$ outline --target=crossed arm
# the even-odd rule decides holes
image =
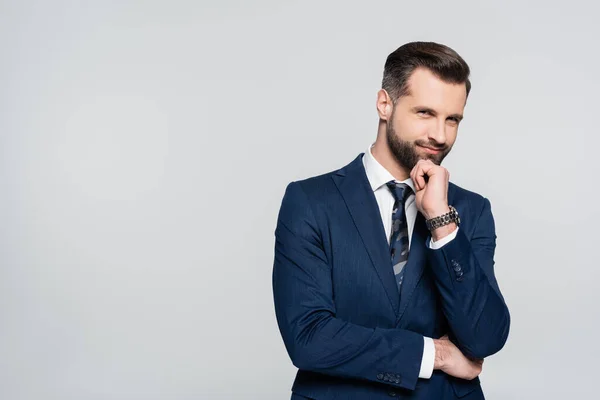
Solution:
[[[337,318],[332,290],[331,269],[322,246],[321,234],[309,201],[298,182],[287,186],[277,222],[273,282],[276,316],[285,345],[292,361],[298,368],[330,375],[374,381],[413,390],[417,382],[423,351],[423,335],[403,329],[370,328],[350,323]],[[483,358],[502,348],[508,330],[508,312],[493,280],[486,279],[493,264],[493,248],[489,231],[477,232],[482,238],[474,237],[472,246],[461,229],[454,240],[438,250],[427,250],[432,263],[436,281],[443,300],[443,311],[449,322],[458,346],[464,354],[478,358]],[[443,362],[438,362],[436,353],[436,367],[456,376],[466,367],[460,358],[467,359],[458,351],[454,351],[452,342],[448,340],[444,343],[436,342],[436,346],[448,358]],[[461,285],[457,293],[453,293],[455,272],[450,260],[465,263]],[[497,314],[505,323],[495,322]]]
[[[489,200],[484,200],[473,235],[469,241],[464,230],[459,229],[455,238],[438,250],[427,249],[427,256],[441,300],[442,310],[449,324],[451,337],[463,354],[472,359],[482,359],[499,351],[504,345],[508,336],[510,324],[510,316],[494,275],[495,227]]]

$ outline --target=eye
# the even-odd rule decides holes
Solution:
[[[455,117],[451,117],[447,119],[456,124],[457,124],[461,121],[457,118]]]
[[[421,115],[428,115],[431,113],[427,110],[418,110],[417,113]]]

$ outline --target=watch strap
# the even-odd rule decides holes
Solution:
[[[439,216],[426,220],[426,224],[429,231],[431,231],[441,227],[449,224],[453,222],[457,224],[457,226],[460,225],[460,218],[457,211],[454,207],[450,205],[450,211],[449,212]]]

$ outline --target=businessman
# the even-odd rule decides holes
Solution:
[[[375,143],[343,168],[330,173],[290,183],[283,198],[276,226],[273,277],[274,302],[279,329],[291,360],[299,370],[292,388],[291,399],[387,399],[391,397],[407,399],[484,399],[479,378],[484,358],[497,352],[504,346],[509,332],[510,316],[494,274],[495,228],[489,199],[449,182],[449,172],[440,164],[453,147],[471,86],[468,65],[455,51],[444,45],[428,42],[413,42],[402,46],[388,56],[376,102],[379,123]]]

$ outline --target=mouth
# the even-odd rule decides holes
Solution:
[[[438,149],[422,146],[419,145],[419,147],[423,148],[429,154],[437,154],[441,153],[443,149]]]

